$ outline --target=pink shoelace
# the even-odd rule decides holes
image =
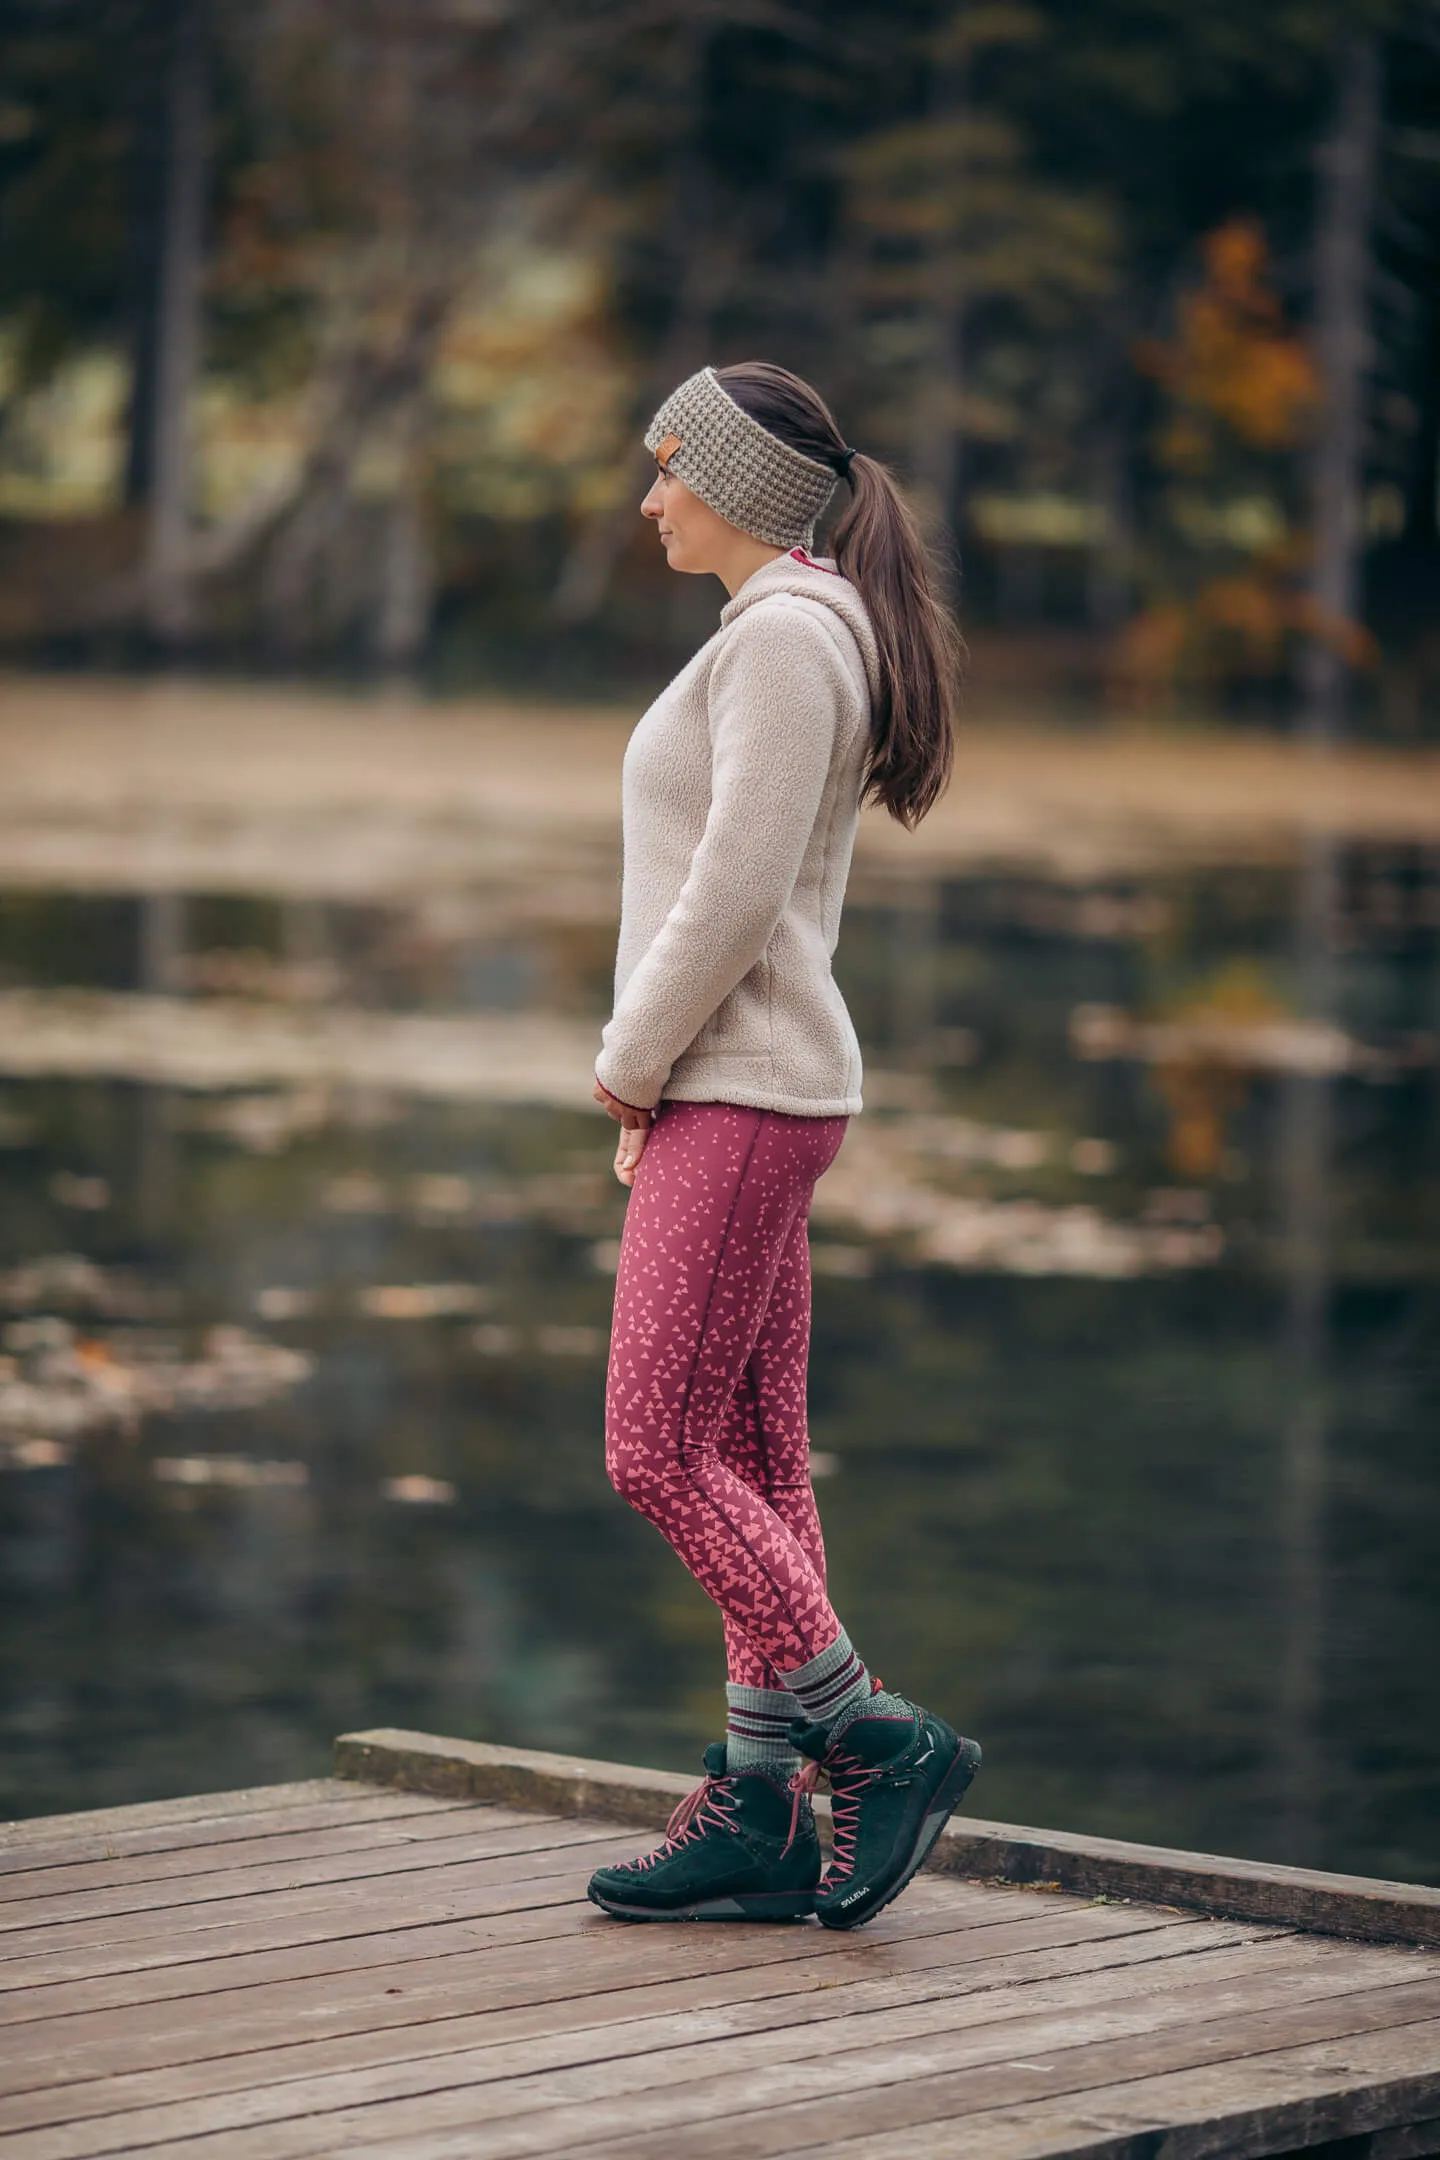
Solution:
[[[630,1864],[640,1870],[648,1869],[707,1830],[732,1827],[735,1814],[735,1796],[732,1781],[726,1777],[708,1777],[679,1803],[668,1820],[662,1844]],[[804,1798],[814,1793],[824,1768],[819,1762],[810,1762],[788,1782],[793,1797],[789,1829],[781,1857],[787,1855],[794,1842]]]
[[[787,1852],[794,1837],[803,1795],[813,1794],[822,1774],[829,1779],[831,1790],[832,1854],[825,1881],[845,1880],[855,1865],[860,1814],[859,1796],[862,1789],[880,1776],[885,1765],[869,1765],[834,1748],[821,1762],[811,1761],[789,1781],[794,1796]],[[836,1777],[845,1782],[837,1790]]]
[[[710,1828],[730,1828],[735,1814],[735,1796],[732,1782],[727,1778],[707,1775],[703,1782],[679,1802],[668,1821],[663,1842],[650,1853],[641,1856],[632,1864],[639,1869],[648,1869]]]
[[[822,1763],[811,1760],[789,1780],[789,1789],[793,1796],[788,1838],[782,1852],[782,1858],[790,1851],[799,1823],[802,1801],[815,1792],[822,1773]]]
[[[859,1820],[859,1790],[879,1776],[881,1766],[869,1766],[832,1748],[821,1761],[811,1760],[790,1780],[789,1787],[793,1796],[790,1829],[784,1852],[788,1853],[796,1832],[803,1797],[813,1795],[823,1774],[831,1779],[832,1859],[826,1877],[842,1879],[854,1868]],[[835,1792],[833,1773],[838,1770],[842,1777],[854,1773],[849,1791]],[[883,1683],[878,1676],[871,1675],[871,1696],[883,1691]]]
[[[843,1879],[854,1868],[859,1822],[859,1792],[877,1778],[884,1766],[870,1766],[834,1747],[822,1761],[810,1760],[788,1782],[792,1803],[788,1835],[780,1857],[787,1855],[794,1843],[804,1801],[814,1794],[823,1775],[831,1784],[832,1856],[827,1876]],[[661,1845],[630,1864],[646,1870],[708,1829],[732,1827],[737,1807],[732,1779],[708,1775],[676,1807],[668,1821]],[[845,1783],[843,1790],[836,1791],[836,1772]],[[872,1692],[879,1692],[880,1683],[872,1680]]]

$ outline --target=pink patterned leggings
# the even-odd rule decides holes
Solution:
[[[631,1189],[619,1261],[606,1402],[606,1464],[614,1489],[658,1528],[722,1612],[730,1680],[763,1689],[820,1654],[841,1631],[826,1594],[823,1542],[809,1474],[806,1387],[811,1305],[807,1218],[813,1187],[838,1153],[848,1119],[803,1117],[718,1103],[663,1102]]]

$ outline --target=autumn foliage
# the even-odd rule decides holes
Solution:
[[[1172,525],[1183,538],[1183,559],[1161,566],[1167,584],[1128,625],[1119,643],[1117,687],[1144,705],[1186,680],[1213,691],[1279,674],[1300,637],[1324,638],[1356,666],[1370,658],[1370,643],[1358,625],[1320,622],[1305,584],[1310,542],[1299,510],[1301,455],[1312,441],[1322,399],[1317,367],[1304,338],[1290,325],[1270,279],[1266,237],[1256,220],[1237,217],[1211,232],[1201,244],[1201,280],[1178,301],[1173,337],[1140,342],[1133,351],[1136,365],[1163,393],[1162,415],[1153,441],[1156,461],[1168,480]]]
[[[1180,300],[1175,337],[1170,342],[1144,341],[1136,349],[1137,364],[1166,388],[1172,405],[1157,446],[1163,461],[1172,471],[1195,473],[1211,470],[1227,439],[1261,450],[1282,451],[1301,441],[1318,409],[1321,385],[1309,350],[1285,321],[1280,301],[1266,281],[1268,254],[1264,233],[1253,219],[1234,219],[1209,234],[1202,243],[1203,283]]]

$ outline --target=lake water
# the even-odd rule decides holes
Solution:
[[[1294,861],[1203,863],[1079,880],[1021,866],[857,884],[837,964],[867,1052],[867,1109],[816,1199],[811,1421],[835,1600],[871,1666],[984,1741],[979,1815],[1406,1878],[1440,1881],[1440,1063],[1440,856],[1352,845]],[[722,1719],[719,1622],[655,1534],[611,1495],[600,1460],[604,1352],[624,1194],[609,1175],[610,1128],[584,1105],[585,1052],[606,1009],[613,926],[602,906],[480,922],[454,893],[374,906],[276,895],[42,889],[0,894],[0,1559],[0,1812],[15,1816],[321,1773],[336,1732],[388,1724],[691,1770]]]

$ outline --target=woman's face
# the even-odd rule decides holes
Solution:
[[[683,481],[657,467],[655,479],[641,506],[642,515],[655,521],[670,569],[682,572],[720,574],[720,569],[744,536],[686,487]]]

